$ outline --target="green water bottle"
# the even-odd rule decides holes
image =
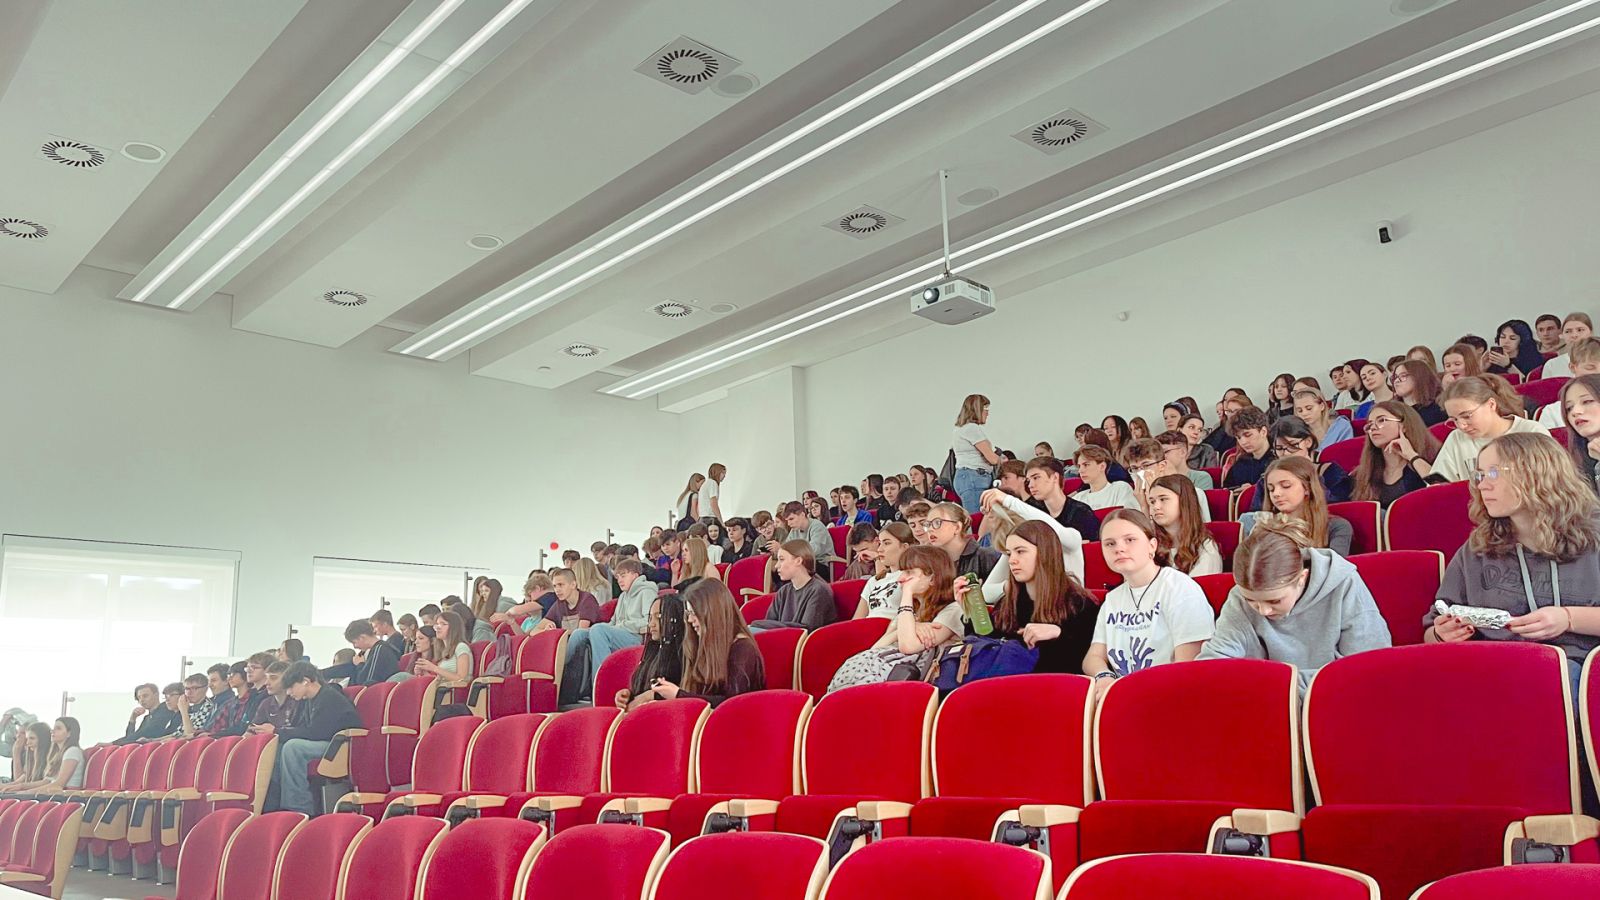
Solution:
[[[964,595],[963,605],[964,611],[976,634],[989,636],[993,631],[993,624],[982,593],[981,579],[973,572],[962,576],[968,584],[968,589]]]

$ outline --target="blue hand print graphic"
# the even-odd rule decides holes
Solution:
[[[1144,638],[1137,637],[1132,639],[1129,651],[1125,652],[1120,649],[1108,649],[1108,657],[1112,665],[1119,675],[1126,675],[1152,666],[1153,649]]]

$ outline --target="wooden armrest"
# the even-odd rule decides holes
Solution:
[[[892,801],[864,801],[856,804],[857,814],[859,818],[869,821],[880,821],[908,818],[911,810],[911,804]]]
[[[416,735],[418,730],[401,726],[382,726],[380,729],[380,734],[385,735]]]
[[[1544,815],[1525,818],[1522,822],[1526,838],[1537,842],[1563,846],[1571,846],[1595,840],[1600,834],[1600,820],[1585,815]]]
[[[466,797],[459,798],[453,802],[452,807],[459,807],[469,809],[487,809],[504,807],[507,802],[507,797],[495,795],[471,795]]]
[[[761,591],[757,589],[749,588],[740,588],[740,595],[744,597],[759,596],[768,592]]]
[[[552,673],[548,673],[535,671],[522,672],[521,677],[527,681],[553,681],[554,677]]]
[[[343,737],[348,739],[369,736],[369,730],[364,728],[352,728],[345,729],[335,733],[334,737]]]
[[[495,685],[504,683],[505,679],[501,676],[481,676],[473,679],[472,684],[477,685]]]
[[[414,793],[401,796],[395,802],[412,809],[421,806],[428,806],[437,805],[442,799],[442,795],[425,793]]]
[[[1247,809],[1237,809],[1232,812],[1233,829],[1248,834],[1266,836],[1284,833],[1292,833],[1300,830],[1301,817],[1291,812],[1279,810]]]
[[[42,882],[46,880],[44,876],[39,874],[10,871],[0,872],[0,883],[25,882]]]
[[[775,814],[779,805],[776,801],[743,799],[745,800],[729,800],[727,806],[729,815],[738,818],[748,818]]]
[[[181,787],[172,789],[166,792],[161,798],[162,802],[195,801],[203,799],[201,794],[194,787]]]
[[[576,808],[582,804],[584,798],[580,796],[546,796],[532,798],[529,802],[536,808],[545,812],[554,812],[559,810]]]
[[[382,803],[388,795],[382,793],[366,792],[350,792],[341,796],[336,803],[335,807],[348,803],[360,806]]]
[[[1020,823],[1028,828],[1045,828],[1076,823],[1081,813],[1081,809],[1063,805],[1025,805],[1018,808]]]
[[[629,815],[640,815],[665,811],[670,808],[672,800],[663,798],[626,798],[623,802],[623,811]]]
[[[214,791],[206,793],[205,798],[207,802],[230,801],[242,801],[250,799],[248,795],[235,792]]]

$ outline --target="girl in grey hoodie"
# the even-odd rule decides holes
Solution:
[[[1343,656],[1392,645],[1388,627],[1354,565],[1329,549],[1309,547],[1309,537],[1297,520],[1262,521],[1237,550],[1234,561],[1235,586],[1222,608],[1213,637],[1203,646],[1199,658],[1255,658],[1286,662],[1298,667],[1302,689],[1321,667]]]

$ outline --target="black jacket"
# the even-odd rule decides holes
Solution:
[[[118,744],[132,743],[141,740],[153,740],[176,732],[181,728],[182,722],[181,716],[163,703],[150,712],[144,719],[137,730],[133,728],[131,722],[125,730],[124,737],[114,742]]]
[[[361,664],[343,664],[321,669],[324,679],[348,678],[351,686],[365,686],[383,682],[399,671],[400,654],[390,642],[381,639],[366,652],[365,658]]]
[[[291,724],[279,733],[283,740],[303,739],[314,741],[329,741],[338,731],[362,727],[362,721],[353,704],[338,686],[325,684],[314,698],[297,703]]]

